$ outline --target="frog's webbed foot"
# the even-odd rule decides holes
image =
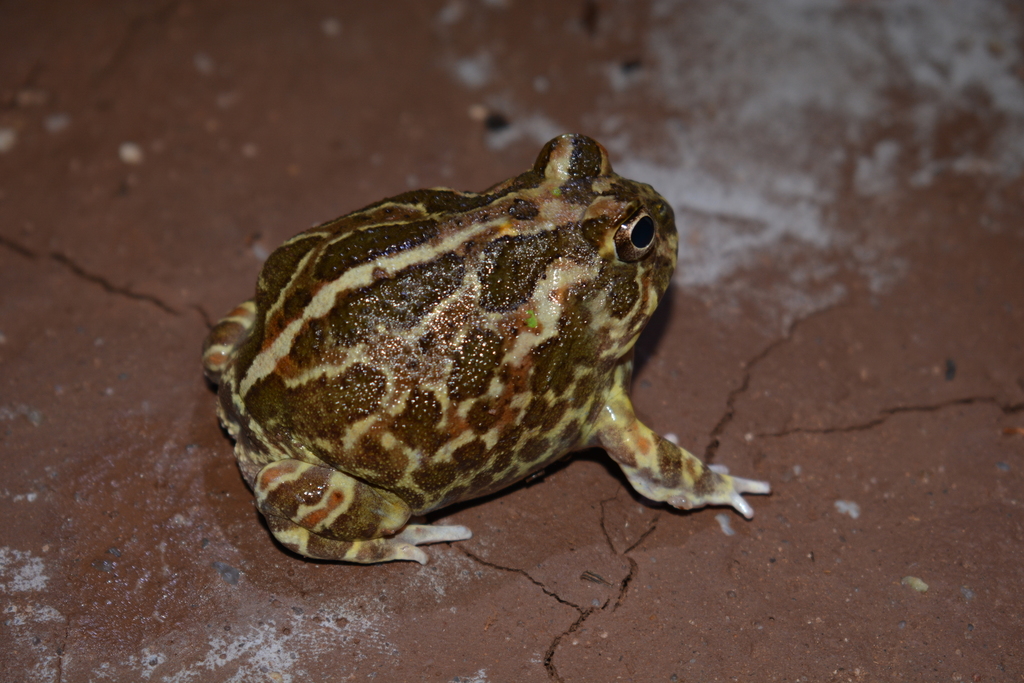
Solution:
[[[425,565],[428,561],[427,553],[415,546],[432,543],[465,540],[473,535],[465,526],[406,525],[410,512],[408,506],[397,496],[332,469],[292,459],[269,463],[257,475],[253,483],[257,504],[275,538],[290,550],[307,557],[367,564],[400,560],[415,561]]]

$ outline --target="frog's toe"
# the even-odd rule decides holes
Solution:
[[[719,475],[731,485],[725,492],[727,500],[715,501],[731,506],[746,518],[751,519],[754,514],[753,509],[742,496],[742,494],[768,494],[772,491],[768,482],[737,477],[725,474]]]
[[[415,561],[426,565],[429,559],[427,554],[415,546],[434,543],[466,540],[472,537],[472,532],[466,527],[459,525],[438,526],[410,524],[403,528],[401,532],[385,540],[391,545],[394,559]]]
[[[393,538],[396,540],[414,545],[421,545],[442,542],[450,542],[472,539],[472,533],[467,527],[459,525],[421,525],[409,524]]]
[[[767,482],[731,476],[727,476],[727,480],[731,481],[734,492],[741,494],[771,494],[771,485]],[[727,466],[720,464],[709,464],[706,468],[720,475],[729,475],[729,470]]]
[[[748,479],[731,476],[734,490],[738,493],[743,494],[771,494],[771,487],[769,483],[764,481]]]
[[[400,560],[415,561],[422,565],[428,564],[429,556],[424,551],[409,543],[397,543],[391,546],[393,555],[391,559]]]

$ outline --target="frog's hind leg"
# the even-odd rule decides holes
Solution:
[[[255,321],[256,309],[255,302],[251,300],[241,304],[218,322],[211,330],[204,342],[202,358],[205,374],[213,382],[219,385],[221,376],[227,366],[232,356],[232,351],[247,337]]]
[[[361,563],[374,563],[409,559],[424,564],[429,560],[427,554],[415,546],[429,543],[465,540],[471,537],[471,532],[462,526],[406,525],[411,511],[402,500],[393,494],[329,468],[290,459],[267,464],[258,474],[253,484],[257,505],[277,540],[294,552],[313,558]]]

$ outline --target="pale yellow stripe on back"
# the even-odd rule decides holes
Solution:
[[[283,307],[285,298],[292,285],[305,269],[310,259],[320,254],[321,250],[314,248],[308,251],[300,261],[286,284],[280,290],[277,298],[267,311],[264,320],[270,320],[274,314],[278,309]],[[310,237],[308,234],[304,237]],[[282,247],[288,244],[287,242]]]
[[[373,272],[381,267],[393,274],[415,264],[432,260],[439,255],[453,250],[460,244],[478,234],[486,232],[492,224],[505,219],[500,216],[497,220],[475,225],[470,228],[456,231],[434,248],[429,250],[429,258],[424,259],[424,248],[414,248],[353,268],[320,290],[304,310],[301,317],[291,322],[272,343],[270,347],[256,357],[239,386],[240,395],[245,396],[254,384],[271,373],[279,361],[290,353],[294,339],[301,330],[306,320],[325,317],[333,307],[339,292],[365,287],[374,281]]]

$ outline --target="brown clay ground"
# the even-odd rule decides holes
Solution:
[[[1024,672],[1024,179],[1024,12],[1016,2],[615,2],[502,2],[286,3],[172,2],[0,2],[0,503],[0,663],[5,681],[832,681],[1020,681]],[[360,567],[304,561],[275,546],[253,509],[199,369],[199,345],[212,319],[249,295],[266,252],[299,229],[411,187],[441,185],[478,190],[526,168],[545,139],[564,130],[588,133],[608,145],[618,172],[654,183],[675,205],[684,242],[676,285],[642,341],[634,399],[645,422],[739,474],[772,481],[772,497],[753,497],[754,521],[717,508],[682,514],[638,500],[601,452],[584,453],[531,483],[436,517],[472,527],[473,540],[429,548],[433,563]],[[927,583],[927,593],[900,583],[908,575]]]

